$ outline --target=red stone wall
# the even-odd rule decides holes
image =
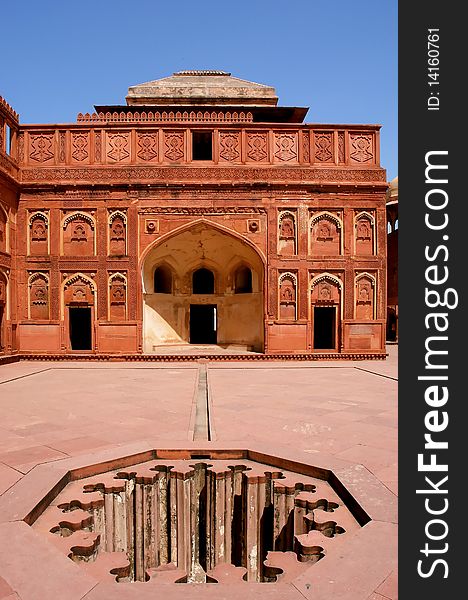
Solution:
[[[198,220],[231,232],[254,246],[265,261],[265,352],[314,352],[314,306],[336,306],[337,332],[335,352],[384,351],[386,235],[385,194],[385,171],[379,167],[379,128],[371,126],[316,126],[289,124],[273,126],[235,121],[186,123],[166,115],[128,123],[125,114],[106,119],[85,116],[75,125],[20,126],[3,110],[3,131],[7,117],[16,129],[11,157],[0,152],[0,303],[3,307],[2,338],[5,349],[27,352],[70,352],[70,337],[67,306],[92,306],[93,324],[92,352],[141,353],[143,298],[141,267],[148,249],[169,233]],[[213,131],[213,161],[192,161],[192,128]]]

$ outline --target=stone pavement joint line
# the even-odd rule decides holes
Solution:
[[[209,411],[207,366],[205,363],[199,366],[198,379],[198,383],[196,391],[196,410],[193,440],[211,440],[209,417]]]

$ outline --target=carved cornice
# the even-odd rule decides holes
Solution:
[[[150,215],[154,214],[191,215],[213,215],[236,214],[267,214],[266,208],[262,207],[225,207],[221,206],[219,207],[143,207],[138,210],[139,214]]]
[[[23,183],[87,182],[104,184],[121,183],[130,183],[134,184],[142,182],[160,184],[174,182],[207,183],[230,184],[234,182],[245,183],[298,183],[302,184],[359,183],[368,183],[385,184],[385,170],[381,169],[319,168],[295,168],[269,167],[261,168],[239,167],[230,168],[220,167],[194,167],[190,168],[169,166],[170,167],[130,167],[76,168],[62,167],[25,168],[21,170]]]

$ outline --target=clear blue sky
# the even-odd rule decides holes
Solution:
[[[19,112],[22,123],[74,122],[78,112],[92,112],[94,104],[124,104],[128,86],[169,75],[181,69],[223,69],[236,76],[276,87],[282,105],[310,106],[306,121],[312,123],[381,123],[381,160],[389,180],[397,175],[397,0],[290,0],[286,3],[275,0],[197,0],[164,1],[160,0],[79,0],[30,0],[4,3],[1,11],[0,60],[0,94]]]

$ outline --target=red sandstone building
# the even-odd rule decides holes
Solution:
[[[8,103],[0,100],[0,299],[1,353],[46,354],[88,353],[155,354],[173,345],[188,343],[239,347],[263,353],[356,354],[384,354],[386,306],[386,176],[379,162],[379,125],[304,124],[307,108],[278,106],[274,88],[238,79],[220,71],[189,71],[129,88],[125,106],[97,106],[93,114],[79,114],[75,124],[22,124]]]

